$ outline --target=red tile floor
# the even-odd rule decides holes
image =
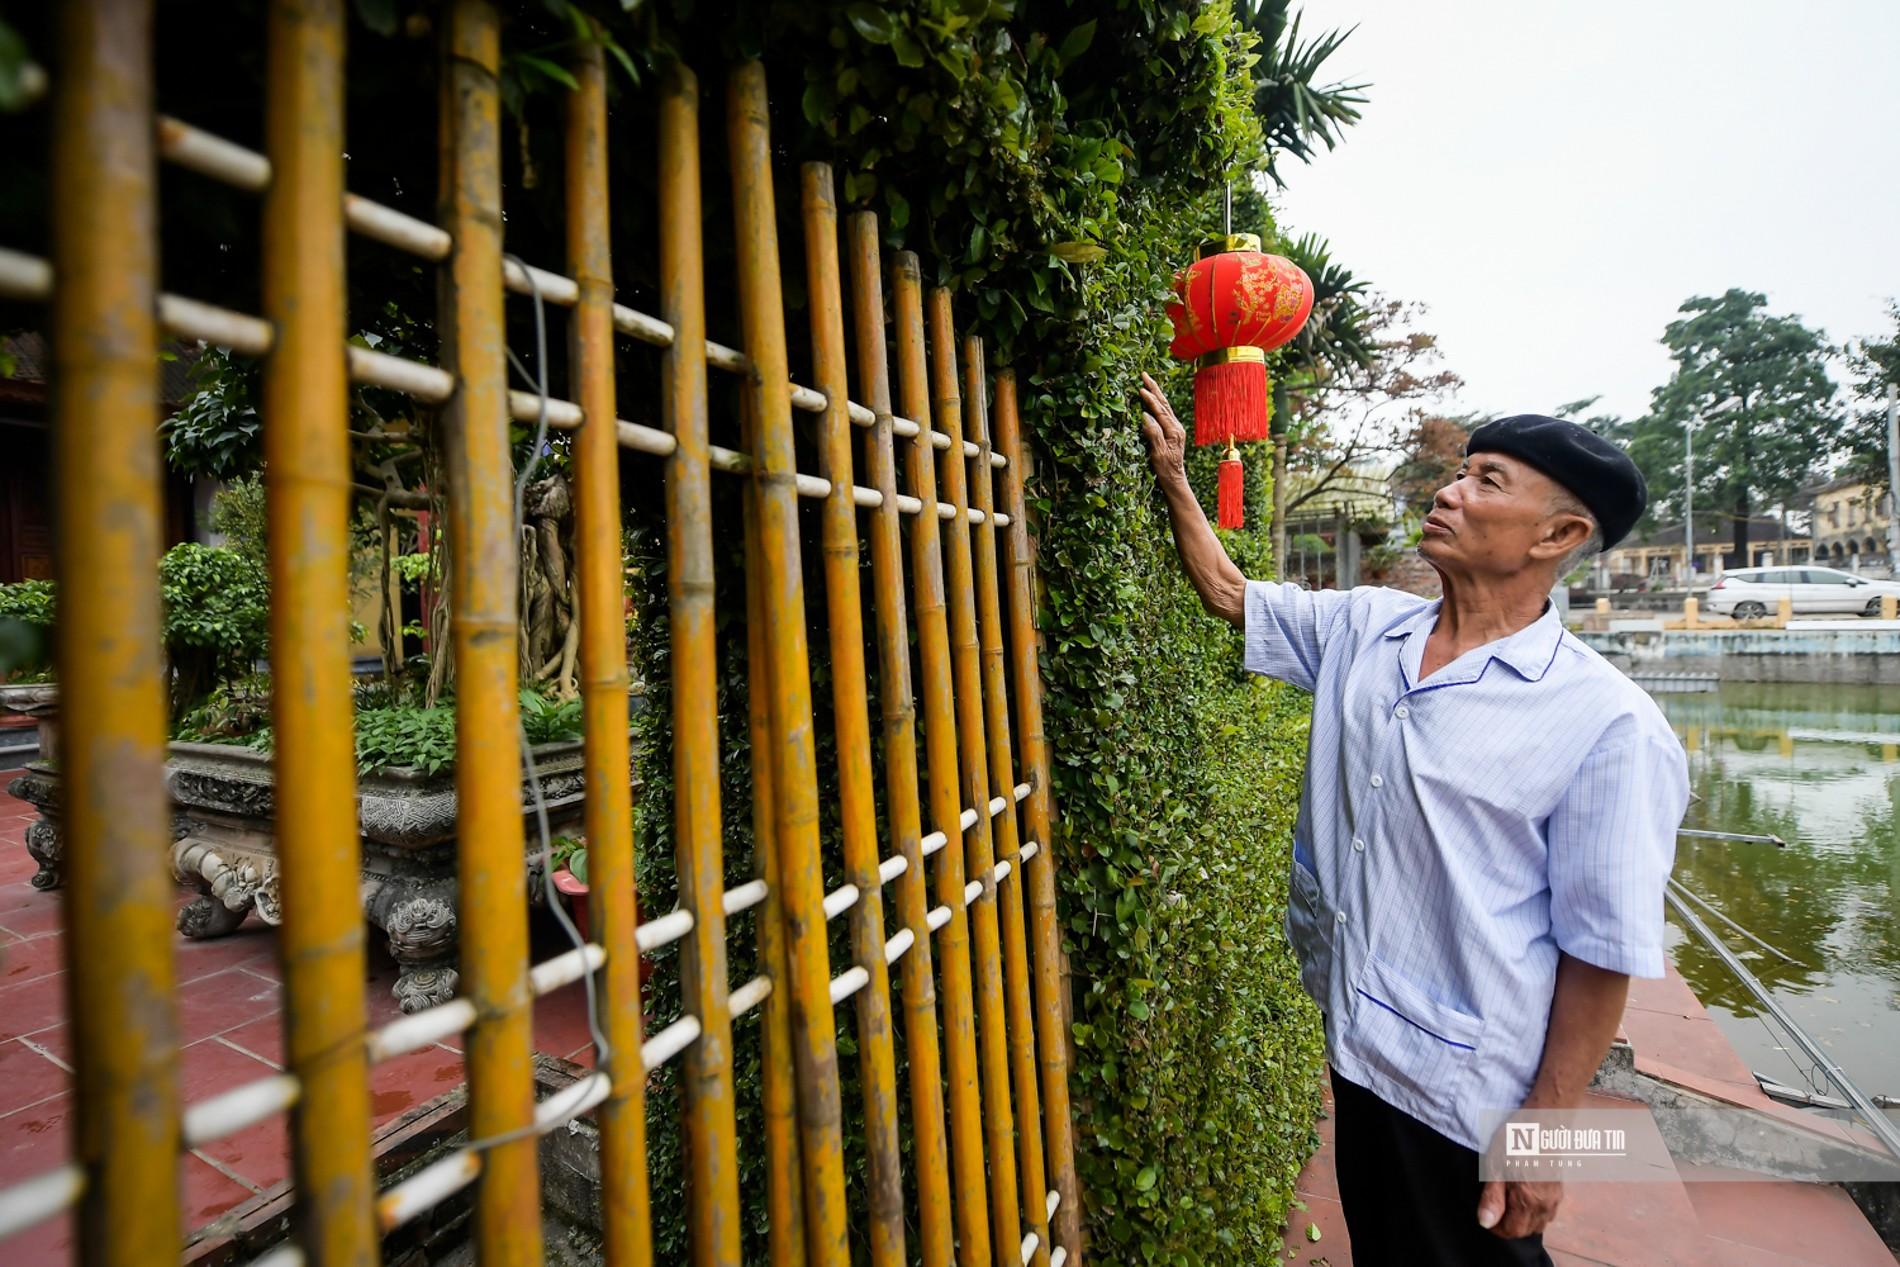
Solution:
[[[36,868],[24,849],[24,830],[34,811],[2,790],[16,772],[0,772],[0,1188],[58,1166],[69,1154],[72,1066],[65,997],[59,893],[35,891],[27,881]],[[175,940],[181,1094],[186,1105],[280,1069],[283,1055],[280,1032],[282,992],[273,932],[253,919],[232,935],[213,941]],[[277,1118],[192,1152],[184,1161],[180,1197],[184,1228],[194,1230],[289,1178],[287,1123]],[[460,1046],[441,1044],[378,1065],[371,1072],[372,1113],[379,1126],[463,1082]],[[583,995],[578,985],[537,1001],[534,1027],[537,1049],[591,1064]],[[72,1229],[69,1217],[48,1222],[0,1245],[0,1262],[12,1267],[66,1264],[72,1260]],[[372,1026],[399,1015],[390,991],[396,972],[379,939],[372,936],[368,1001]],[[559,952],[552,939],[540,955]]]
[[[1672,1183],[1567,1183],[1563,1203],[1544,1239],[1556,1267],[1894,1267],[1896,1260],[1849,1197],[1837,1187],[1786,1182],[1697,1181],[1698,1169],[1683,1164]],[[1622,1028],[1634,1048],[1638,1070],[1768,1112],[1796,1113],[1768,1101],[1690,989],[1672,967],[1664,980],[1634,981]],[[1330,1117],[1318,1124],[1322,1143],[1297,1180],[1298,1200],[1282,1236],[1288,1267],[1351,1267],[1353,1260],[1333,1170],[1333,1137]],[[1592,1094],[1593,1107],[1627,1107],[1633,1102]]]

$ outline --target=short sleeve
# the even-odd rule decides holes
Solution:
[[[1640,977],[1663,977],[1664,890],[1673,865],[1676,837],[1688,800],[1687,765],[1683,750],[1672,734],[1645,734],[1600,745],[1586,758],[1547,824],[1552,933],[1560,951],[1607,970]]]
[[[1334,590],[1310,591],[1292,583],[1247,581],[1244,592],[1244,667],[1247,671],[1282,680],[1312,692],[1327,642],[1335,629],[1345,620],[1351,592]]]

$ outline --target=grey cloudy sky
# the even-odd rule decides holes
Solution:
[[[1639,414],[1671,366],[1658,338],[1683,298],[1738,287],[1766,292],[1772,311],[1797,313],[1836,342],[1890,330],[1882,304],[1900,293],[1900,3],[1895,0],[1452,0],[1307,0],[1302,35],[1357,24],[1324,78],[1371,81],[1364,117],[1335,152],[1285,168],[1289,189],[1278,199],[1283,226],[1327,235],[1339,261],[1393,297],[1425,301],[1448,366],[1467,379],[1457,405],[1487,412],[1544,411],[1591,394],[1616,413]]]

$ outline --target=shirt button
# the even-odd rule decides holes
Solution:
[[[1394,716],[1402,721],[1409,716],[1409,708],[1404,705],[1398,705],[1394,711]]]
[[[1347,914],[1342,910],[1336,912],[1336,922],[1341,925],[1345,924],[1347,920]]]
[[[1370,781],[1371,786],[1375,788],[1379,788],[1383,786],[1383,779],[1381,775],[1375,773],[1371,776]]]
[[[1353,849],[1357,852],[1362,852],[1366,849],[1365,841],[1361,838],[1354,838],[1352,842]]]

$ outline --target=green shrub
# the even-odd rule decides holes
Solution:
[[[216,347],[203,347],[187,370],[192,393],[159,425],[168,464],[178,472],[227,479],[256,474],[262,463],[262,422],[257,405],[260,370],[259,362]]]
[[[268,582],[261,564],[241,551],[186,542],[173,547],[160,558],[161,635],[170,671],[172,717],[176,723],[207,702],[215,690],[248,675],[268,646]],[[13,666],[26,669],[50,667],[50,637],[54,624],[56,586],[53,581],[29,581],[0,585],[0,623],[14,623],[31,633],[31,641],[18,639],[33,660]],[[9,655],[5,631],[0,628],[0,657]],[[0,658],[0,674],[6,671],[8,661]]]
[[[451,703],[430,708],[408,707],[369,708],[356,714],[356,750],[360,773],[370,774],[394,767],[412,767],[426,774],[435,774],[452,765],[456,754],[455,710]]]
[[[582,737],[582,702],[578,697],[563,699],[543,695],[532,689],[523,689],[520,693],[521,719],[530,743],[537,745],[547,743],[578,740]]]
[[[431,775],[453,766],[456,754],[456,712],[452,701],[434,707],[388,706],[359,709],[356,715],[356,749],[360,773],[372,773],[395,767],[412,767]],[[531,745],[579,740],[581,713],[579,700],[552,701],[531,690],[520,692],[521,716]]]
[[[36,679],[47,674],[51,666],[55,603],[55,586],[50,580],[26,580],[0,584],[0,681]]]
[[[269,590],[266,575],[253,559],[234,550],[186,542],[169,549],[159,563],[162,608],[161,632],[172,674],[172,717],[177,720],[204,701],[215,687],[249,673],[267,648]]]

